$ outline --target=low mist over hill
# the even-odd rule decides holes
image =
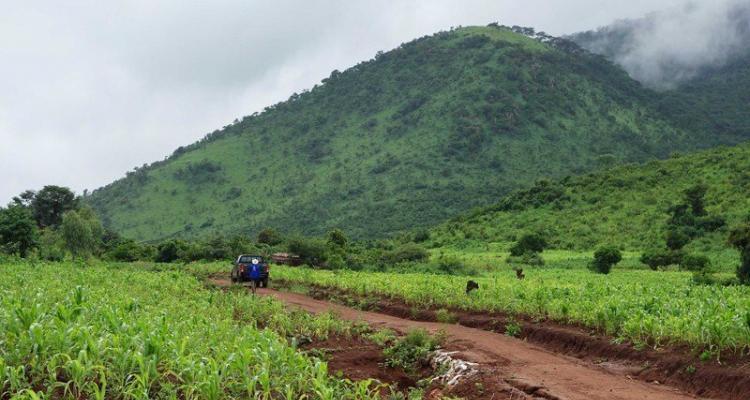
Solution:
[[[750,39],[750,3],[742,0],[720,0],[707,2],[694,2],[684,7],[660,11],[637,20],[622,20],[596,30],[574,34],[570,38],[593,53],[600,54],[620,65],[634,78],[649,86],[661,89],[672,89],[687,81],[703,77],[750,55],[750,48],[747,44]]]

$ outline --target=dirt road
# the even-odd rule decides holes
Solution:
[[[412,321],[378,313],[361,311],[298,294],[264,289],[259,289],[259,295],[272,296],[290,305],[315,313],[334,311],[343,319],[364,321],[375,327],[386,327],[402,332],[414,327],[423,328],[433,332],[444,330],[449,336],[448,348],[460,350],[460,358],[494,368],[499,372],[497,378],[528,393],[533,392],[532,398],[579,400],[672,400],[697,398],[663,385],[644,383],[573,358],[555,354],[521,340],[495,333],[451,324]]]

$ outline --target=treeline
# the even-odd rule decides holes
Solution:
[[[353,241],[341,229],[333,229],[321,236],[284,235],[271,228],[262,229],[256,236],[242,235],[227,236],[216,234],[195,240],[169,239],[157,242],[140,242],[122,237],[116,232],[103,228],[98,216],[77,197],[68,187],[46,186],[37,192],[27,191],[15,197],[7,207],[0,209],[0,252],[8,255],[51,261],[94,258],[112,261],[131,262],[139,261],[168,263],[180,262],[232,260],[240,254],[256,254],[268,257],[277,252],[287,252],[299,257],[304,264],[314,268],[388,271],[431,272],[445,274],[475,274],[455,257],[440,256],[433,259],[422,243],[429,239],[429,231],[421,230],[392,239]]]
[[[38,191],[28,190],[15,197],[5,208],[0,208],[0,252],[7,254],[16,255],[24,258],[29,257],[58,261],[68,257],[76,259],[102,255],[104,249],[104,245],[112,234],[104,229],[98,217],[92,209],[83,205],[80,199],[69,188],[49,185]]]

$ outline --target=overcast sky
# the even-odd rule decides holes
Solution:
[[[91,190],[113,181],[135,166],[164,158],[180,145],[186,145],[241,116],[248,115],[319,82],[334,69],[343,69],[414,38],[459,25],[484,25],[494,20],[507,25],[530,26],[557,35],[595,28],[621,18],[637,18],[651,11],[685,5],[688,0],[485,0],[364,1],[346,0],[316,1],[125,1],[0,1],[0,205],[7,203],[14,194],[48,184],[67,185],[79,193],[85,188]]]

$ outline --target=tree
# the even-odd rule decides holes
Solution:
[[[341,248],[345,248],[348,242],[348,240],[344,233],[339,229],[333,229],[327,233],[327,242],[329,246]]]
[[[0,247],[6,251],[13,254],[17,254],[21,257],[26,257],[31,249],[37,246],[39,237],[37,227],[31,213],[28,208],[18,205],[12,205],[6,209],[0,209]]]
[[[177,260],[180,258],[180,254],[185,247],[185,243],[181,241],[177,240],[172,240],[160,243],[157,247],[157,251],[155,259],[156,262],[172,262]]]
[[[750,285],[750,223],[748,223],[743,226],[735,229],[731,231],[728,240],[729,244],[733,246],[739,250],[741,254],[741,262],[736,271],[737,277],[741,284]]]
[[[65,256],[64,244],[60,233],[52,229],[45,229],[41,231],[40,239],[39,254],[41,259],[49,261],[64,261]]]
[[[305,264],[312,266],[322,266],[327,260],[328,253],[325,243],[319,239],[294,238],[288,241],[288,251],[299,256]]]
[[[525,254],[534,253],[541,253],[547,245],[546,240],[539,234],[527,234],[523,235],[515,245],[511,247],[510,252],[512,256],[517,257],[521,256]]]
[[[101,246],[104,231],[98,219],[91,209],[85,208],[79,211],[69,211],[64,214],[60,228],[65,248],[71,253],[74,258],[84,258],[97,253]]]
[[[611,268],[622,260],[622,255],[619,249],[612,247],[601,247],[594,254],[594,259],[589,266],[590,269],[598,273],[607,274],[611,271]]]
[[[31,207],[33,201],[36,195],[36,192],[32,190],[27,190],[16,196],[15,195],[12,199],[13,204],[24,207]]]
[[[680,264],[682,259],[682,252],[678,251],[673,251],[664,249],[666,250],[650,250],[643,253],[640,258],[640,261],[644,264],[648,265],[652,270],[656,271],[660,267],[664,267],[676,264]]]
[[[69,188],[51,185],[49,185],[38,191],[31,202],[31,206],[36,222],[40,228],[51,227],[56,227],[60,225],[64,214],[69,211],[77,209],[78,203],[73,192]]]
[[[703,255],[689,254],[685,254],[680,261],[679,265],[681,270],[696,272],[707,271],[710,265],[710,261],[707,257]]]
[[[684,229],[672,228],[667,231],[666,238],[666,243],[667,247],[671,250],[679,250],[689,243],[691,239]]]
[[[703,184],[697,184],[687,189],[684,193],[687,204],[691,207],[693,215],[698,216],[702,216],[706,215],[706,213],[704,201],[704,197],[707,191],[708,187]]]
[[[275,246],[282,243],[283,239],[281,235],[275,230],[271,228],[265,228],[259,232],[257,238],[257,242],[262,244],[266,244],[270,246]]]

